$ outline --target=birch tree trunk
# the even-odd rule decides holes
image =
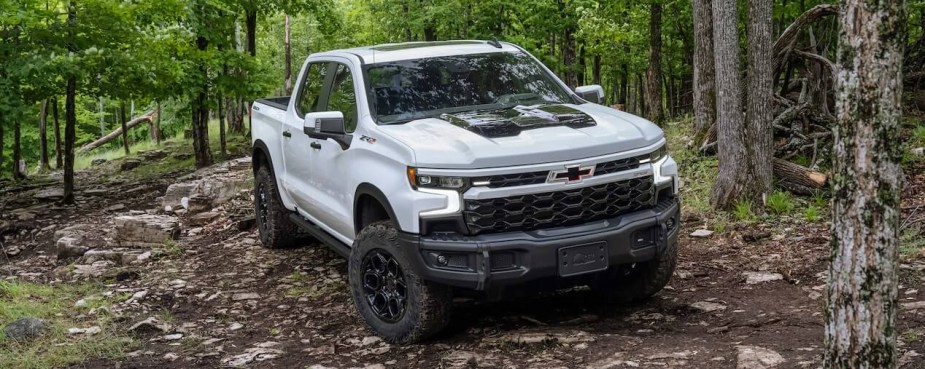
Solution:
[[[21,164],[22,160],[21,139],[21,125],[20,120],[18,118],[14,118],[14,135],[13,158],[13,178],[16,180],[21,180],[26,178],[26,174],[23,169]]]
[[[710,0],[693,0],[694,54],[693,73],[694,77],[693,100],[693,107],[695,115],[695,127],[694,131],[697,137],[702,136],[716,121],[716,97],[714,64],[712,4]]]
[[[896,335],[899,210],[902,174],[900,165],[900,127],[903,53],[905,38],[904,4],[902,0],[888,0],[877,2],[846,0],[839,5],[840,28],[837,58],[836,98],[836,122],[834,126],[833,181],[834,188],[831,260],[829,271],[825,319],[825,352],[824,364],[825,368],[895,368],[897,364]]]
[[[651,122],[660,123],[663,117],[662,107],[661,68],[660,62],[661,56],[661,30],[662,6],[659,2],[651,5],[650,13],[649,34],[650,42],[649,63],[647,73],[646,95],[647,117]]]

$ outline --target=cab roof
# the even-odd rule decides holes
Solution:
[[[452,41],[411,42],[401,43],[393,43],[354,48],[342,49],[316,53],[310,56],[346,56],[353,55],[358,56],[366,64],[370,64],[435,57],[472,54],[481,54],[501,52],[514,52],[522,50],[513,44],[503,42],[472,40],[456,40]]]

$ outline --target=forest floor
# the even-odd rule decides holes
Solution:
[[[14,298],[13,287],[81,288],[61,295],[19,293],[29,300],[54,299],[56,309],[45,311],[59,333],[36,344],[14,343],[0,335],[0,367],[68,366],[74,368],[207,368],[231,366],[293,368],[642,368],[665,367],[714,368],[818,368],[822,354],[824,290],[830,239],[826,219],[813,222],[799,212],[742,220],[720,218],[685,204],[678,267],[668,288],[649,301],[635,305],[605,305],[592,298],[586,289],[574,289],[528,299],[490,303],[459,299],[454,308],[452,325],[444,334],[426,343],[406,346],[390,345],[373,336],[356,313],[346,286],[346,262],[320,244],[285,250],[262,249],[250,213],[250,168],[247,160],[237,160],[196,172],[162,165],[186,157],[170,152],[166,157],[143,161],[138,168],[122,171],[120,161],[101,164],[78,173],[78,207],[60,206],[54,203],[55,179],[5,187],[0,193],[0,241],[9,257],[0,256],[0,305]],[[245,178],[232,197],[203,216],[177,215],[182,235],[174,242],[110,254],[58,259],[55,232],[79,223],[91,238],[111,240],[115,216],[165,213],[160,199],[171,184],[200,178],[218,181]],[[901,268],[899,331],[901,368],[925,368],[925,251],[919,237],[904,246]],[[920,222],[925,209],[925,175],[920,169],[910,172],[903,196],[904,220]],[[92,349],[51,360],[47,357],[63,348],[81,349],[89,342],[119,342],[115,350]],[[0,307],[0,325],[10,322],[13,313]],[[708,237],[689,236],[698,228],[717,231]],[[85,328],[101,326],[101,332],[75,330],[66,334],[67,328]]]

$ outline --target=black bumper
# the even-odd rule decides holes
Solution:
[[[679,223],[679,204],[676,197],[660,199],[654,208],[642,210],[617,217],[574,226],[522,232],[511,232],[466,236],[446,233],[423,236],[407,233],[400,233],[401,248],[407,252],[413,270],[425,280],[470,290],[486,291],[495,296],[502,294],[505,289],[545,279],[571,279],[576,276],[596,273],[623,264],[642,262],[654,259],[670,245],[677,242]],[[567,270],[567,263],[560,255],[563,247],[594,245],[595,258],[601,258],[591,270]]]

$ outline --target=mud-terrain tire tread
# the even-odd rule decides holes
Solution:
[[[283,206],[274,177],[267,166],[263,165],[257,171],[255,178],[254,208],[258,226],[259,237],[264,248],[273,249],[292,248],[307,240],[299,226],[288,219],[291,212]],[[268,196],[268,211],[266,233],[262,232],[260,226],[261,218],[259,212],[259,203],[260,199],[257,190],[261,183],[265,186]]]
[[[428,339],[443,330],[449,324],[452,305],[452,291],[450,287],[424,281],[409,268],[410,264],[398,241],[398,232],[392,221],[380,221],[371,224],[362,229],[355,239],[349,259],[348,274],[351,292],[357,310],[371,330],[388,342],[396,344],[409,344]],[[404,275],[408,290],[407,305],[403,317],[394,324],[381,321],[370,308],[363,295],[362,282],[362,259],[370,250],[381,249],[387,251],[398,261]]]
[[[614,303],[634,303],[648,299],[660,291],[668,284],[676,268],[678,243],[675,242],[667,246],[666,250],[653,260],[637,264],[632,272],[628,275],[618,274],[610,278],[606,281],[591,287],[607,302]]]

